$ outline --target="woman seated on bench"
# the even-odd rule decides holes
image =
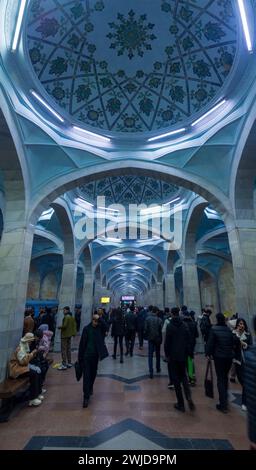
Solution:
[[[30,363],[37,353],[36,349],[32,352],[30,352],[29,344],[35,340],[33,333],[28,333],[23,337],[21,339],[19,345],[14,352],[11,357],[9,365],[9,376],[15,379],[21,377],[28,376],[30,380],[30,397],[29,406],[37,406],[41,404],[44,397],[42,394],[46,391],[42,389],[42,383],[41,372],[40,368]]]

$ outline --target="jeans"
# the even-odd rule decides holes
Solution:
[[[181,385],[182,384],[187,401],[191,401],[191,394],[188,381],[186,367],[186,362],[172,361],[171,359],[170,364],[170,365],[172,373],[173,382],[175,389],[177,400],[179,406],[184,407],[184,400]]]
[[[148,358],[149,372],[152,376],[153,372],[153,354],[155,350],[156,356],[156,368],[157,372],[160,372],[160,351],[161,343],[157,344],[153,341],[149,340],[148,343]]]
[[[219,396],[219,403],[221,408],[223,409],[227,409],[228,401],[228,374],[232,364],[232,359],[224,358],[214,358],[214,361],[217,378],[217,385]]]

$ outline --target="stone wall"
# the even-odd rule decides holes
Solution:
[[[56,276],[54,273],[50,273],[44,278],[41,290],[41,298],[44,299],[56,299],[58,295],[58,286]]]
[[[32,265],[31,264],[30,268],[28,284],[27,295],[27,299],[39,299],[40,281],[40,275],[36,267]]]

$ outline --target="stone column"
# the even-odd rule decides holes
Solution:
[[[164,306],[163,289],[163,284],[158,282],[154,285],[153,291],[155,295],[153,296],[154,301],[153,305],[157,306],[160,310],[163,310]]]
[[[173,272],[165,275],[165,307],[169,307],[170,309],[176,305],[176,301],[175,284],[174,274]]]
[[[6,369],[11,353],[17,346],[22,335],[24,318],[24,310],[25,306],[31,254],[33,241],[33,230],[20,227],[13,228],[8,224],[6,224],[2,237],[0,248],[0,299],[1,303],[0,316],[0,382],[4,379],[6,373]]]
[[[56,329],[54,341],[54,351],[58,353],[61,349],[60,341],[60,330],[57,328],[62,324],[63,316],[63,308],[68,305],[74,316],[75,304],[76,287],[77,267],[77,263],[71,258],[65,256],[63,267],[61,283],[59,293],[59,305],[58,309]]]
[[[232,256],[236,297],[236,309],[238,313],[242,314],[249,323],[251,328],[251,320],[256,311],[256,227],[252,226],[251,228],[241,226],[228,230],[229,243]]]
[[[91,321],[93,302],[93,280],[92,273],[90,272],[86,272],[84,278],[84,283],[82,301],[82,306],[81,325],[81,329]]]
[[[182,265],[183,287],[184,304],[191,310],[195,311],[196,315],[197,316],[201,314],[201,306],[200,291],[198,277],[197,268],[195,260],[185,260]]]

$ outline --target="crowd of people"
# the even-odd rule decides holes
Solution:
[[[161,373],[161,359],[167,363],[169,379],[168,388],[175,390],[177,401],[174,406],[177,411],[185,412],[185,403],[184,396],[191,411],[196,410],[192,399],[191,386],[196,386],[196,372],[194,358],[198,338],[204,345],[205,355],[208,361],[213,361],[216,373],[219,401],[216,405],[216,409],[225,414],[229,412],[228,399],[228,383],[238,380],[242,389],[242,411],[248,411],[249,432],[252,448],[256,448],[256,350],[246,321],[237,314],[228,319],[222,313],[218,313],[214,325],[211,320],[212,310],[203,309],[201,315],[196,318],[195,312],[189,311],[187,306],[167,308],[163,312],[154,306],[136,308],[132,305],[127,308],[114,308],[107,312],[100,308],[93,313],[91,322],[82,329],[78,353],[77,366],[83,379],[83,408],[88,407],[98,369],[98,362],[107,357],[108,353],[105,341],[109,333],[113,339],[113,351],[112,358],[116,360],[119,352],[120,363],[124,364],[124,356],[133,356],[136,333],[138,337],[139,350],[144,348],[144,341],[148,341],[148,367],[150,380],[154,378],[153,358],[155,353],[156,366],[154,372]],[[29,406],[37,406],[42,403],[46,390],[44,386],[47,371],[49,366],[47,358],[56,329],[56,315],[49,309],[41,308],[38,317],[34,317],[32,309],[28,309],[25,313],[23,335],[17,348],[12,355],[9,365],[10,377],[28,376],[30,380],[30,389]],[[71,338],[76,335],[80,328],[81,318],[81,310],[74,316],[67,305],[63,310],[62,324],[58,327],[60,331],[62,362],[58,369],[63,371],[73,366],[71,359]],[[256,332],[256,316],[253,326]],[[161,358],[161,344],[163,348]]]

